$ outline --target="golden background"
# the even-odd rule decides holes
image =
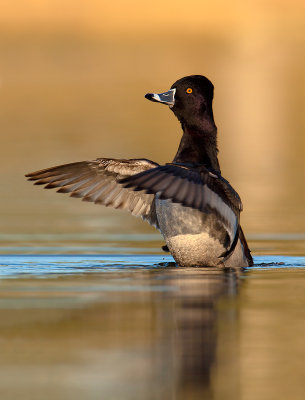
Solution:
[[[215,87],[214,113],[219,135],[220,160],[223,174],[240,194],[244,204],[242,223],[247,234],[286,233],[303,233],[305,228],[304,149],[305,23],[304,2],[296,0],[288,1],[156,1],[152,2],[130,1],[23,1],[1,1],[0,31],[1,212],[1,234],[80,232],[153,232],[149,227],[124,213],[88,204],[33,187],[23,176],[27,172],[63,163],[99,157],[128,158],[145,157],[161,163],[171,161],[176,151],[181,134],[179,123],[167,107],[150,103],[143,98],[146,92],[167,90],[175,80],[189,74],[202,74],[211,79]]]

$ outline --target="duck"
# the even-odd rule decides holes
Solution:
[[[29,180],[48,189],[57,188],[58,193],[69,193],[71,197],[80,198],[84,201],[129,211],[134,216],[140,217],[160,231],[166,243],[162,248],[170,253],[179,267],[200,267],[245,268],[253,265],[253,259],[240,223],[240,214],[243,208],[239,195],[222,175],[218,158],[217,129],[214,120],[212,104],[214,95],[214,86],[209,79],[201,75],[190,75],[177,80],[168,91],[160,93],[146,93],[145,99],[168,106],[181,124],[182,135],[178,149],[173,161],[162,165],[147,159],[129,159],[97,158],[93,160],[70,163],[36,171],[25,175]]]

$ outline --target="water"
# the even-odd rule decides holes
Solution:
[[[0,396],[4,399],[149,399],[303,399],[305,388],[304,377],[305,293],[305,257],[281,256],[255,256],[255,266],[241,272],[199,268],[177,268],[169,255],[156,254],[15,254],[23,250],[17,248],[14,254],[1,254],[0,259],[0,333],[1,352],[0,367]]]
[[[67,275],[113,273],[148,271],[173,269],[178,271],[182,270],[175,265],[174,260],[171,256],[155,255],[115,255],[111,254],[105,255],[44,255],[29,254],[25,255],[0,255],[0,278],[43,278],[58,277]],[[246,269],[246,271],[281,269],[292,269],[305,268],[305,257],[261,256],[255,257],[255,265]],[[197,271],[211,271],[211,269],[205,269],[195,268]]]

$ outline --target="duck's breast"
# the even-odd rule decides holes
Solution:
[[[204,213],[198,210],[182,206],[181,204],[173,203],[169,200],[161,200],[156,196],[155,204],[157,217],[160,229],[168,246],[171,253],[179,265],[184,266],[215,266],[221,264],[221,256],[230,246],[230,238],[226,229],[219,219],[213,213]]]

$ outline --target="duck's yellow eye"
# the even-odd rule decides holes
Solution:
[[[193,90],[191,89],[193,88],[187,88],[186,93],[190,94],[190,92],[191,94]]]

